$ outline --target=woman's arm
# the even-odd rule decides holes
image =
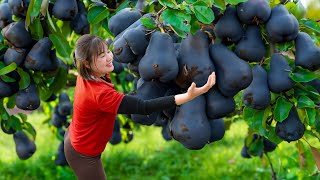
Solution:
[[[176,105],[180,105],[189,101],[190,101],[198,96],[203,94],[207,92],[215,83],[216,79],[215,77],[215,73],[213,72],[208,78],[207,82],[204,86],[197,88],[195,83],[192,83],[187,92],[185,93],[180,94],[172,96],[167,96],[153,99],[149,100],[143,100],[133,96],[125,95],[119,107],[118,112],[120,114],[151,114],[151,113],[160,111],[172,108],[176,106]]]

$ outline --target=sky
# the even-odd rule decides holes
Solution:
[[[308,7],[307,6],[312,0],[300,0],[301,2],[304,6],[304,7]],[[320,1],[320,0],[313,0],[314,1]]]

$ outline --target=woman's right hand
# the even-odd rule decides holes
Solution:
[[[208,77],[207,83],[201,87],[196,87],[196,84],[193,82],[186,93],[175,95],[175,101],[177,105],[180,105],[189,101],[190,101],[195,98],[205,93],[211,88],[215,85],[216,81],[215,71]]]

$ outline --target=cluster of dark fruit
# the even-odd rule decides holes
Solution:
[[[241,151],[241,156],[244,158],[251,158],[251,156],[255,156],[262,157],[263,153],[266,153],[271,152],[275,150],[277,146],[277,144],[276,144],[264,137],[257,134],[252,134],[251,137],[247,137],[245,141],[244,140],[244,145]]]
[[[64,137],[65,132],[64,127],[67,128],[68,128],[69,124],[67,116],[70,115],[71,115],[72,109],[73,107],[69,97],[66,93],[60,93],[59,97],[59,101],[58,105],[55,106],[54,109],[53,113],[51,117],[51,124],[58,129],[58,132],[61,137]],[[55,163],[56,165],[63,166],[68,165],[68,164],[65,157],[64,150],[64,142],[63,139],[60,143],[56,156]]]
[[[216,11],[216,19],[213,23],[215,28],[211,30],[216,38],[222,41],[218,43],[211,43],[208,33],[201,30],[194,35],[189,34],[186,38],[180,40],[173,33],[151,32],[142,25],[141,18],[148,18],[153,19],[157,18],[151,13],[142,15],[137,9],[123,9],[111,18],[108,23],[110,31],[114,34],[115,38],[113,44],[114,59],[119,62],[127,64],[128,68],[138,77],[136,96],[145,100],[185,92],[193,81],[198,87],[205,84],[209,75],[215,70],[217,78],[217,83],[208,93],[176,108],[158,113],[154,113],[148,116],[132,114],[131,118],[135,122],[146,125],[161,125],[166,133],[165,137],[172,137],[189,149],[200,149],[210,142],[210,138],[216,135],[215,126],[211,126],[212,122],[218,122],[214,119],[222,118],[235,111],[235,103],[234,96],[243,89],[243,101],[247,107],[262,110],[269,106],[271,102],[271,92],[278,94],[293,89],[294,83],[289,75],[292,68],[281,53],[274,53],[271,57],[269,73],[262,67],[266,54],[266,43],[261,36],[261,28],[265,28],[269,43],[279,43],[291,41],[295,41],[295,66],[300,66],[312,71],[319,69],[320,65],[320,50],[313,42],[311,38],[307,33],[299,32],[299,25],[297,19],[281,4],[271,8],[267,0],[250,0],[235,6],[228,6],[223,15]],[[283,122],[276,124],[276,134],[285,141],[295,141],[303,136],[305,128],[299,117],[294,106],[288,116]],[[220,132],[219,136],[223,137],[224,132]],[[251,68],[249,63],[256,64]],[[234,51],[230,50],[234,47]]]
[[[25,20],[30,0],[8,0],[0,4],[0,27],[2,35],[5,39],[9,47],[0,53],[0,59],[5,65],[9,65],[15,63],[32,77],[32,73],[37,72],[43,72],[47,74],[49,78],[54,77],[59,68],[69,68],[56,56],[56,52],[53,48],[53,44],[48,37],[48,31],[45,37],[37,41],[32,38],[30,30],[25,28]],[[19,90],[19,82],[21,78],[17,70],[5,74],[16,81],[12,82],[7,82],[0,78],[0,98],[8,97],[16,95],[15,104],[18,108],[25,110],[36,110],[40,105],[40,99],[37,85],[32,78],[30,84],[27,88]],[[56,18],[65,21],[70,21],[71,28],[78,34],[90,33],[90,27],[87,18],[86,10],[83,2],[74,0],[65,1],[58,0],[54,3],[50,3],[48,8],[50,13]],[[20,159],[26,159],[32,156],[36,149],[34,141],[30,140],[24,131],[15,132],[16,130],[12,128],[8,128],[7,121],[2,119],[1,124],[2,129],[5,133],[14,134],[14,140],[16,143],[16,151]],[[56,108],[52,118],[52,124],[57,127],[64,123],[59,121],[68,113],[70,113],[71,109],[66,110],[66,106],[70,106],[70,99],[69,104],[61,103],[58,109]],[[49,28],[45,22],[45,17],[41,17],[41,25],[44,30]],[[57,97],[53,94],[47,101],[53,101]],[[66,101],[62,94],[58,101]],[[61,161],[56,159],[56,164],[65,164]],[[12,20],[13,15],[17,17],[17,21]],[[59,148],[58,159],[60,155],[61,148]]]

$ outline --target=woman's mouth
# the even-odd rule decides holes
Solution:
[[[112,62],[108,64],[107,63],[107,67],[112,67],[113,66]]]

